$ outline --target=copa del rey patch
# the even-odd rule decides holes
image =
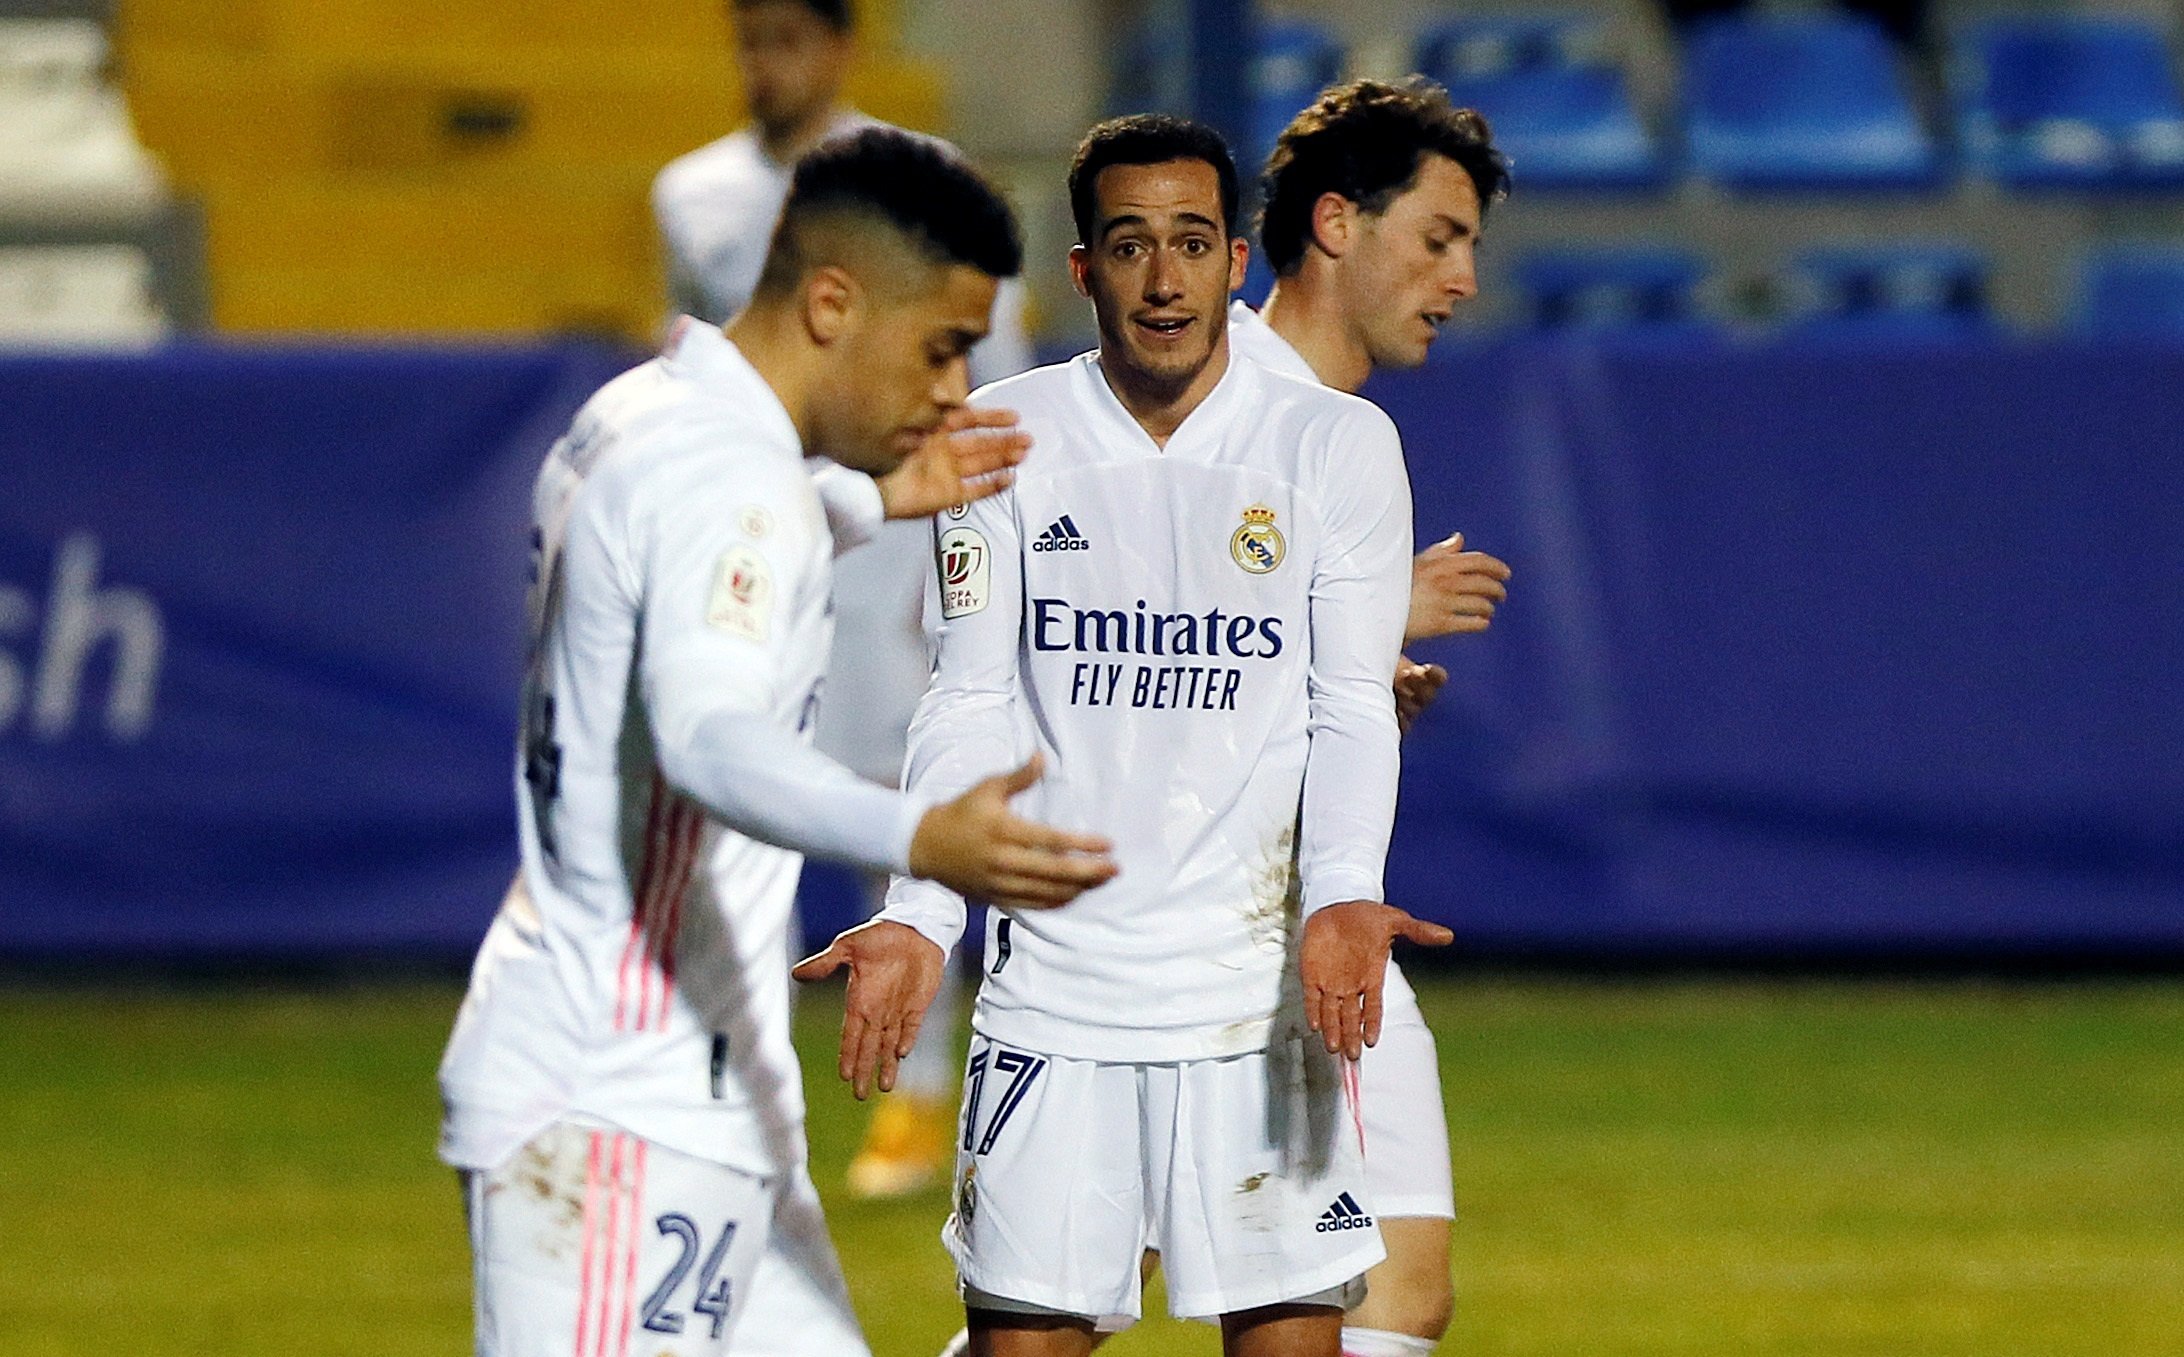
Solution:
[[[990,550],[982,534],[969,527],[954,527],[944,532],[939,539],[937,558],[941,584],[942,615],[950,619],[981,611],[988,605],[990,590]]]
[[[774,586],[769,565],[757,550],[740,544],[728,550],[720,560],[707,611],[707,624],[754,642],[767,640],[774,600]]]

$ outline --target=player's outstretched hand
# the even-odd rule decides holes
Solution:
[[[911,1052],[924,1016],[939,987],[946,958],[940,947],[906,925],[875,919],[838,935],[826,950],[797,964],[791,972],[799,982],[824,980],[846,966],[850,972],[838,1071],[860,1101],[867,1098],[875,1085],[883,1092],[894,1089],[899,1061]]]
[[[1066,832],[1020,818],[1009,809],[1009,798],[1035,784],[1043,774],[1042,759],[1036,755],[1016,771],[986,779],[953,801],[931,808],[921,820],[910,845],[910,873],[935,880],[972,899],[1010,908],[1056,907],[1113,878],[1117,871],[1108,839]]]
[[[1308,1026],[1321,1035],[1327,1051],[1358,1059],[1364,1047],[1377,1044],[1382,1022],[1382,988],[1393,939],[1400,937],[1425,946],[1443,946],[1455,941],[1451,929],[1417,919],[1397,907],[1373,901],[1349,901],[1322,908],[1306,919],[1300,950],[1300,969]]]
[[[1482,552],[1464,550],[1464,536],[1459,532],[1426,548],[1414,558],[1411,608],[1405,636],[1406,644],[1433,637],[1485,631],[1488,627],[1499,603],[1506,601],[1510,567],[1498,558]]]
[[[959,407],[949,413],[942,425],[893,471],[876,478],[887,519],[926,518],[951,507],[989,497],[1013,483],[1015,467],[1023,461],[1032,443],[1029,435],[1018,430],[1014,411]]]
[[[1394,690],[1400,730],[1407,733],[1422,713],[1435,699],[1448,677],[1446,669],[1436,664],[1417,664],[1404,655],[1400,659],[1394,680]]]

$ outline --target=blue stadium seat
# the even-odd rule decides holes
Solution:
[[[2184,185],[2184,106],[2163,37],[2154,26],[2125,18],[2039,18],[1994,20],[1967,28],[1958,41],[1953,62],[1960,133],[1967,155],[1994,180],[2017,188],[2128,188]]]
[[[2112,246],[2090,254],[2080,268],[2075,327],[2085,333],[2113,336],[2165,336],[2184,339],[2184,245],[2136,244]]]
[[[1241,174],[1254,179],[1283,127],[1327,86],[1340,78],[1345,52],[1331,29],[1309,21],[1269,20],[1255,26],[1249,73],[1249,143],[1233,147]],[[1189,107],[1192,81],[1188,36],[1177,13],[1157,11],[1122,37],[1107,98],[1107,117],[1154,110],[1183,111]]]
[[[1697,293],[1707,271],[1702,258],[1689,251],[1671,248],[1576,248],[1536,251],[1517,261],[1511,272],[1523,299],[1525,323],[1534,329],[1555,331],[1710,330],[1712,326],[1701,310]]]
[[[1814,249],[1795,256],[1788,273],[1789,330],[1797,334],[1881,338],[1951,337],[1990,333],[1995,324],[1988,306],[1988,263],[1977,251],[1952,245],[1892,244]]]
[[[1941,161],[1899,78],[1895,54],[1883,31],[1862,18],[1815,16],[1717,20],[1700,28],[1686,52],[1689,154],[1695,171],[1728,187],[1743,189],[1900,189],[1930,186],[1938,180]]]
[[[1457,104],[1479,108],[1493,124],[1497,143],[1510,157],[1516,174],[1525,188],[1625,189],[1658,187],[1667,179],[1667,164],[1659,145],[1641,120],[1620,67],[1611,59],[1598,24],[1577,18],[1455,19],[1423,33],[1419,47],[1420,69],[1447,87]]]
[[[1257,157],[1244,167],[1246,174],[1255,172],[1288,122],[1340,76],[1344,52],[1333,32],[1318,24],[1293,20],[1269,20],[1258,25],[1251,70],[1252,126]]]

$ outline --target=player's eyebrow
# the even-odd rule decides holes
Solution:
[[[1100,235],[1103,239],[1118,228],[1126,226],[1142,228],[1150,225],[1149,219],[1139,214],[1125,214],[1108,220],[1101,226]],[[1199,227],[1216,231],[1221,228],[1218,222],[1201,214],[1190,212],[1180,212],[1175,217],[1179,224]]]
[[[1445,225],[1456,238],[1461,238],[1477,234],[1469,224],[1446,213],[1435,213],[1435,217],[1438,222]]]

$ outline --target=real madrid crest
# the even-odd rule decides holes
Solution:
[[[1286,547],[1284,537],[1275,525],[1276,513],[1262,504],[1255,504],[1242,511],[1243,523],[1230,538],[1230,549],[1233,558],[1242,569],[1252,574],[1266,574],[1277,568],[1284,558]]]

